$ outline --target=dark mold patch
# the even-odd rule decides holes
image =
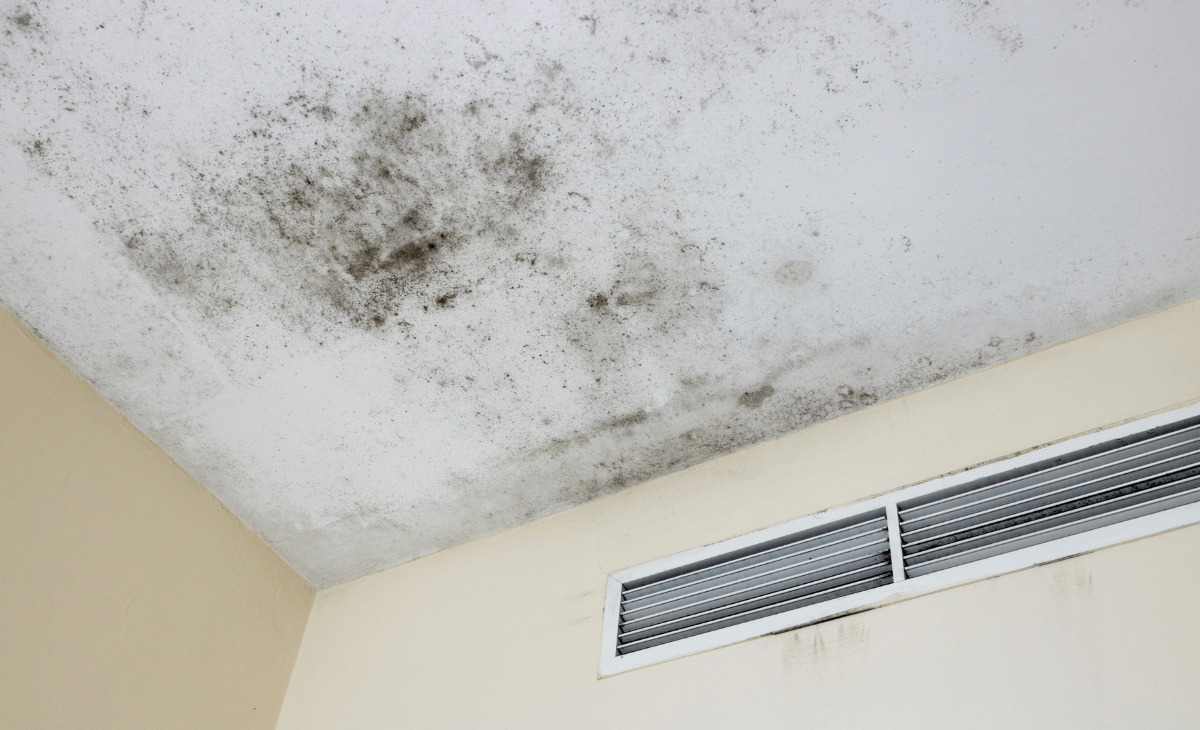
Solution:
[[[394,96],[375,92],[337,101],[296,94],[277,108],[254,107],[247,128],[210,159],[185,162],[194,176],[193,206],[198,227],[190,233],[191,246],[171,248],[170,257],[196,257],[207,241],[218,240],[264,261],[276,274],[263,286],[288,290],[278,295],[314,300],[326,318],[370,330],[407,305],[449,307],[462,289],[462,266],[455,256],[470,248],[472,261],[488,260],[492,251],[517,239],[519,223],[537,214],[536,204],[552,180],[551,160],[518,132],[505,130],[503,117],[466,114],[434,104],[417,94]],[[153,279],[161,267],[142,256],[133,259]],[[140,248],[135,237],[124,240],[128,250]]]
[[[878,396],[864,390],[859,390],[847,385],[843,385],[836,389],[837,396],[840,402],[839,404],[843,410],[852,410],[858,407],[863,407],[871,405],[875,403],[879,400]]]
[[[3,31],[2,35],[10,40],[23,36],[26,42],[43,42],[47,40],[43,26],[36,13],[38,7],[34,4],[30,6],[18,5],[11,13],[5,16],[3,23],[0,27]],[[0,61],[0,74],[11,69],[6,62]]]
[[[638,424],[645,423],[648,419],[648,413],[643,409],[631,414],[629,414],[606,421],[601,425],[603,429],[612,430],[628,428]]]
[[[762,406],[763,402],[768,398],[775,394],[775,388],[769,384],[765,384],[755,390],[742,393],[738,398],[738,405],[744,408],[753,409],[757,409]]]
[[[48,150],[49,140],[35,139],[23,147],[28,156],[42,158],[46,157]]]
[[[19,29],[24,30],[29,30],[36,29],[38,25],[33,16],[28,10],[19,7],[14,14],[8,17],[8,21]]]

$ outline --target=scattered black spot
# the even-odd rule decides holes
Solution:
[[[625,428],[648,421],[648,415],[644,409],[633,413],[606,421],[601,424],[602,428],[610,430]]]
[[[511,149],[492,162],[492,171],[502,182],[507,184],[517,193],[518,197],[543,190],[547,181],[548,163],[544,156],[533,154],[526,149],[517,133],[510,135]]]
[[[49,139],[36,139],[24,146],[24,151],[32,157],[46,157],[48,151]]]
[[[631,306],[648,304],[655,300],[668,284],[667,280],[660,274],[658,267],[651,263],[635,259],[626,266],[624,275],[613,284],[612,291],[613,295],[612,300],[616,306]]]
[[[598,292],[588,298],[587,301],[590,307],[595,308],[602,308],[608,306],[608,298],[606,294]]]
[[[615,303],[619,306],[624,306],[639,305],[648,303],[655,299],[658,295],[658,290],[651,288],[638,289],[640,290],[622,292],[617,295]]]
[[[144,232],[139,230],[135,232],[126,234],[121,237],[124,244],[127,249],[133,250],[137,249],[142,245],[143,241]]]
[[[230,240],[256,250],[277,270],[281,284],[321,303],[317,310],[334,320],[373,330],[378,312],[397,312],[402,301],[418,302],[453,287],[456,293],[436,297],[436,306],[449,307],[462,289],[455,258],[463,248],[483,246],[484,255],[517,238],[516,221],[528,216],[550,181],[551,161],[499,116],[471,117],[467,131],[446,123],[448,111],[417,94],[397,95],[369,92],[338,102],[295,94],[279,107],[251,107],[245,131],[232,140],[233,158],[223,149],[211,160],[187,161],[194,174],[193,202],[199,227],[186,236]],[[202,247],[192,245],[184,250],[155,250],[164,255],[197,256]],[[136,232],[122,235],[127,250],[140,249],[142,238]],[[146,255],[137,258],[147,276],[160,267]]]
[[[843,385],[836,389],[837,394],[840,401],[839,406],[842,410],[851,409],[861,406],[866,406],[874,404],[878,401],[878,396],[869,392],[863,391],[857,391],[853,388],[847,385]]]
[[[9,21],[21,29],[30,29],[36,26],[36,24],[31,13],[25,10],[21,10],[16,14],[9,17]]]
[[[769,384],[765,384],[760,387],[752,391],[742,393],[738,398],[738,405],[752,410],[761,407],[764,401],[775,393],[775,389]]]

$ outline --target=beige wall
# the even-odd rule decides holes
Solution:
[[[196,482],[60,362],[6,312],[0,308],[0,727],[13,730],[63,728],[146,728],[273,728],[314,596],[313,589]]]
[[[597,680],[602,606],[606,575],[645,561],[857,500],[1032,447],[1200,399],[1200,303],[1194,302],[735,454],[538,521],[319,593],[280,720],[282,730],[349,728],[1066,728],[1200,728],[1200,631],[1195,630],[1200,594],[1200,527],[1192,527],[829,622]]]

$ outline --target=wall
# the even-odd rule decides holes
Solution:
[[[280,720],[280,728],[619,728],[842,727],[1103,728],[1199,726],[1200,632],[1194,631],[1194,607],[1200,604],[1200,527],[1192,527],[813,626],[597,680],[605,576],[631,565],[857,500],[1032,447],[1200,400],[1200,302],[1192,302],[641,485],[633,489],[322,592],[317,598]]]
[[[64,728],[273,728],[314,597],[313,589],[198,484],[57,359],[7,312],[0,308],[0,589],[0,726],[14,730]]]

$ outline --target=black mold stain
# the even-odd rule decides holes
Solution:
[[[456,254],[471,247],[475,261],[514,241],[517,221],[535,214],[533,207],[552,181],[552,161],[519,133],[465,111],[439,106],[416,94],[396,95],[368,92],[339,101],[296,94],[278,107],[258,106],[251,110],[247,127],[210,159],[185,162],[194,177],[193,205],[198,228],[184,234],[193,244],[154,250],[168,258],[197,258],[205,240],[227,240],[227,246],[264,258],[276,273],[263,289],[282,287],[313,302],[330,319],[367,330],[376,328],[407,301],[433,301],[437,307],[450,307],[464,288]],[[132,259],[153,280],[162,267],[147,253]],[[127,233],[122,237],[128,251],[141,249],[141,237]]]
[[[50,140],[38,138],[23,146],[23,151],[32,158],[44,158],[48,155],[49,144]]]
[[[37,24],[32,15],[28,10],[22,9],[18,9],[17,13],[8,18],[9,22],[14,25],[23,30],[36,28]]]
[[[44,28],[37,16],[38,7],[35,3],[28,6],[18,5],[12,13],[4,17],[5,21],[2,34],[5,38],[13,39],[19,35],[24,37],[27,42],[46,41]],[[11,70],[7,63],[0,62],[0,72]]]
[[[606,421],[600,425],[602,428],[610,430],[626,428],[639,424],[644,423],[648,420],[648,414],[644,409],[633,413]]]
[[[846,385],[837,387],[836,391],[841,407],[852,409],[861,406],[868,406],[874,404],[879,400],[877,395],[866,391],[860,390],[856,391],[853,387]]]
[[[742,393],[738,398],[738,405],[752,410],[761,407],[765,400],[775,394],[775,388],[769,384],[765,384],[755,390]]]

